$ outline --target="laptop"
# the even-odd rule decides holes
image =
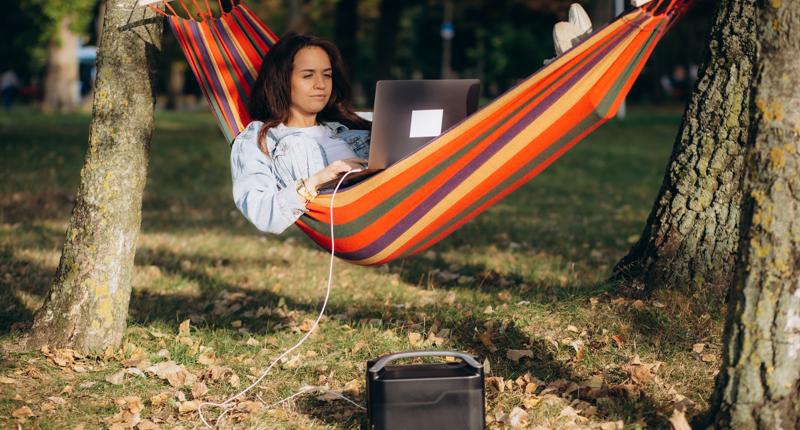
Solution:
[[[480,92],[480,81],[476,79],[449,79],[445,80],[385,80],[377,82],[376,87],[368,165],[365,169],[348,175],[343,186],[385,169],[413,153],[476,111]],[[339,183],[338,179],[321,185],[320,189],[331,188]]]

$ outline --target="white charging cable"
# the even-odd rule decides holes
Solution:
[[[327,287],[325,297],[319,314],[311,328],[296,344],[287,350],[274,360],[271,363],[263,373],[249,386],[240,392],[221,403],[209,402],[203,402],[198,405],[198,414],[202,422],[209,428],[213,428],[215,426],[207,422],[203,414],[203,407],[208,406],[215,407],[223,409],[223,412],[217,417],[215,425],[218,424],[227,413],[235,408],[235,406],[228,406],[235,400],[257,386],[267,375],[271,371],[273,367],[294,350],[302,345],[317,327],[324,313],[331,291],[335,250],[333,209],[335,196],[339,188],[349,174],[362,171],[360,169],[352,169],[344,174],[337,184],[331,197],[330,206],[330,229],[331,245],[329,270]],[[281,400],[267,406],[267,409],[271,408],[300,395],[314,391],[307,388],[301,390],[294,394]],[[360,405],[340,393],[333,392],[341,398],[362,409],[367,409]]]

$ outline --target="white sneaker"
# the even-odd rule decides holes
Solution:
[[[579,42],[582,33],[575,24],[568,22],[562,22],[557,23],[554,27],[553,31],[553,35],[556,55],[559,56],[570,49]]]
[[[578,3],[574,3],[570,6],[568,14],[569,18],[569,22],[577,26],[581,34],[586,34],[592,32],[592,24],[590,19],[588,15],[584,9]]]
[[[573,3],[569,8],[568,17],[568,22],[560,22],[555,25],[553,32],[554,44],[557,57],[573,47],[591,33],[592,29],[592,23],[586,11],[577,3]]]

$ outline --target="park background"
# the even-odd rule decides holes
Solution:
[[[261,386],[262,397],[276,400],[305,384],[330,388],[362,401],[364,361],[390,351],[428,347],[444,347],[476,353],[490,362],[487,417],[490,425],[601,426],[664,426],[677,404],[690,412],[706,409],[719,359],[722,316],[717,298],[667,291],[647,301],[617,296],[608,278],[611,268],[638,238],[658,189],[706,41],[713,4],[702,1],[663,39],[630,94],[626,116],[607,124],[536,179],[425,254],[374,269],[337,264],[331,307],[320,332]],[[164,31],[163,53],[158,58],[157,109],[128,329],[122,348],[101,357],[18,351],[13,346],[43,301],[58,262],[86,148],[91,103],[92,55],[101,7],[86,0],[83,20],[64,27],[55,18],[60,2],[34,1],[12,5],[0,20],[5,42],[0,49],[3,71],[14,70],[20,84],[11,106],[0,115],[3,181],[0,190],[0,335],[3,341],[0,393],[0,421],[49,428],[112,426],[134,417],[167,427],[199,425],[190,402],[233,393],[301,335],[317,311],[327,272],[327,256],[295,230],[281,237],[261,235],[236,211],[230,196],[228,150],[170,31]],[[341,49],[356,87],[356,107],[368,111],[376,79],[480,77],[485,101],[494,98],[553,56],[552,25],[565,19],[569,1],[453,1],[451,62],[444,63],[442,27],[447,7],[442,1],[252,1],[246,3],[279,34],[287,30],[310,31],[333,40]],[[268,423],[283,427],[351,428],[364,422],[362,411],[325,395],[310,396],[282,409],[239,414],[240,426]],[[168,359],[185,368],[197,382],[178,386],[149,373],[128,372]],[[45,84],[59,50],[78,71],[69,71],[66,95],[48,97]],[[613,16],[613,1],[583,2],[597,27]],[[77,43],[69,47],[53,46],[53,38],[68,31]],[[32,415],[14,414],[27,404]]]

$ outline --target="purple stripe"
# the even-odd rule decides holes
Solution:
[[[271,48],[274,44],[270,39],[270,35],[256,22],[254,20],[250,13],[242,9],[240,13],[250,25],[258,34],[252,36],[256,36],[267,45],[267,49]]]
[[[226,127],[230,124],[235,125],[236,121],[229,105],[229,101],[225,95],[218,77],[212,64],[207,47],[203,41],[203,39],[198,30],[199,23],[192,22],[189,28],[193,35],[194,39],[197,43],[197,51],[201,56],[206,65],[207,72],[206,76],[213,86],[214,92],[220,102],[220,106],[224,111],[228,121],[221,121]],[[201,67],[201,72],[203,71]]]
[[[248,88],[251,88],[255,80],[255,76],[251,75],[244,61],[235,45],[231,40],[232,36],[231,35],[222,24],[221,20],[218,20],[212,23],[216,28],[219,35],[220,35],[219,39],[230,53],[233,60],[241,73],[244,77]]]
[[[583,66],[581,71],[574,75],[561,85],[549,96],[536,106],[495,141],[446,182],[383,235],[359,251],[336,253],[342,258],[349,260],[360,260],[375,255],[407,230],[431,209],[445,196],[453,190],[526,127],[540,116],[571,87],[584,76],[606,55],[637,27],[631,25],[615,42],[610,44],[589,62]]]

